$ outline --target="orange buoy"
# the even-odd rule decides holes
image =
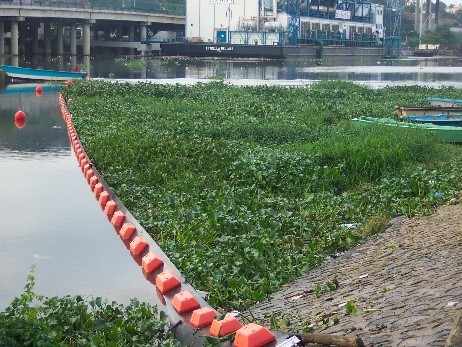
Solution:
[[[43,92],[43,90],[42,86],[38,85],[40,86],[37,86],[35,91],[36,95],[37,96],[41,96]]]
[[[20,110],[18,111],[17,111],[14,117],[14,120],[16,127],[20,129],[24,127],[26,122],[26,116],[24,112]]]

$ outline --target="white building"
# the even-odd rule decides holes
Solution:
[[[286,40],[288,33],[291,29],[291,18],[287,13],[287,5],[286,0],[261,0],[261,5],[259,9],[259,0],[186,0],[186,40],[192,42],[205,42],[243,44],[262,44],[269,45],[280,44],[282,40]],[[341,37],[348,40],[362,36],[373,37],[378,40],[383,38],[384,6],[363,1],[341,0],[311,0],[300,0],[299,8],[300,20],[297,24],[299,29],[298,36],[301,43],[312,38],[313,34],[329,37]]]

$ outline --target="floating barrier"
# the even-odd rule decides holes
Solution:
[[[113,215],[111,221],[112,225],[116,228],[120,227],[124,221],[125,219],[125,214],[121,211],[115,211]]]
[[[98,177],[94,176],[92,176],[89,181],[90,187],[93,191],[95,187],[99,180]]]
[[[233,316],[229,315],[226,315],[222,320],[218,320],[214,319],[211,325],[210,329],[210,333],[212,336],[219,337],[226,336],[232,333],[234,333],[243,326],[242,323]]]
[[[101,206],[102,209],[104,210],[105,207],[107,202],[108,202],[110,197],[108,192],[107,191],[103,191],[99,196],[99,202]]]
[[[71,102],[70,98],[66,103],[60,93],[59,102],[62,116],[67,125],[70,142],[82,172],[96,199],[123,241],[128,243],[128,247],[133,257],[141,257],[140,264],[145,277],[155,284],[158,295],[158,307],[168,315],[172,330],[178,338],[186,342],[190,346],[203,346],[208,336],[220,337],[235,334],[234,347],[284,347],[297,346],[298,342],[293,343],[290,341],[300,341],[286,334],[275,334],[266,328],[255,323],[251,323],[245,326],[233,315],[226,315],[223,319],[217,320],[218,314],[192,286],[184,281],[181,274],[167,256],[111,191],[101,178],[86,154],[84,148],[79,140],[72,121],[72,116],[67,109],[67,104]],[[221,342],[221,346],[230,346],[230,342]]]
[[[122,227],[119,234],[123,240],[129,240],[132,236],[135,233],[136,229],[133,225],[129,223],[125,223]]]
[[[163,260],[158,256],[151,252],[148,252],[142,259],[142,269],[147,273],[153,272],[161,266],[163,265]],[[133,230],[134,232],[134,228],[133,226]]]
[[[112,217],[117,207],[117,205],[114,200],[109,200],[105,205],[104,211],[108,217]]]
[[[172,302],[174,309],[180,314],[182,314],[200,308],[200,304],[196,298],[189,292],[187,291],[183,291],[175,295]]]
[[[165,271],[157,275],[156,280],[156,286],[159,291],[163,294],[177,287],[181,284],[180,280],[168,270]]]
[[[268,330],[254,323],[250,323],[249,325],[240,329],[236,332],[235,341],[235,347],[254,347],[263,346],[275,340],[276,339],[275,335]]]
[[[217,317],[218,313],[214,310],[211,308],[207,307],[203,307],[194,311],[193,312],[191,316],[190,323],[195,327],[199,329],[205,326],[211,325],[215,318]]]
[[[132,254],[136,255],[140,255],[143,251],[148,245],[148,244],[143,238],[139,236],[135,236],[133,240],[130,242],[130,246],[129,247]]]
[[[94,194],[94,196],[95,196],[98,201],[99,199],[100,193],[102,192],[104,188],[102,184],[98,182],[95,186],[93,190]]]

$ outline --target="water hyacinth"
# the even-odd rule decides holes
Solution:
[[[104,300],[100,297],[93,298],[79,296],[47,297],[38,294],[34,291],[35,277],[31,272],[28,277],[23,293],[14,299],[4,311],[0,312],[0,346],[129,346],[150,346],[179,347],[180,343],[171,333],[167,333],[169,323],[166,314],[155,307],[146,303],[141,303],[134,299],[126,306]]]
[[[439,143],[433,136],[414,129],[353,129],[348,121],[357,116],[392,117],[395,105],[426,105],[428,97],[461,98],[462,92],[454,88],[390,87],[376,90],[346,82],[326,81],[307,87],[286,88],[273,86],[237,87],[218,82],[190,86],[114,83],[99,81],[80,81],[63,90],[66,99],[74,99],[69,106],[79,135],[93,163],[113,190],[194,286],[209,293],[209,302],[217,308],[242,310],[271,294],[303,272],[321,263],[325,256],[347,249],[371,234],[382,230],[383,221],[397,214],[416,215],[429,213],[456,196],[462,187],[462,156],[457,146]],[[345,228],[347,224],[357,224],[359,228]]]

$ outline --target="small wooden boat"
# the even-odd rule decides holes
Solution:
[[[455,107],[441,106],[434,105],[430,106],[417,107],[407,106],[395,106],[395,114],[400,117],[409,116],[420,116],[445,115],[460,115],[462,118],[462,104]]]
[[[432,124],[424,123],[419,123],[405,122],[390,118],[377,118],[365,116],[361,117],[352,119],[353,125],[360,127],[367,127],[380,125],[401,128],[408,128],[419,129],[433,133],[439,140],[443,142],[456,143],[462,143],[462,127],[448,126],[441,126]]]
[[[28,80],[43,81],[65,81],[71,79],[81,79],[86,77],[86,72],[75,72],[52,70],[48,70],[20,67],[4,65],[1,65],[1,68],[5,74],[14,79],[15,78]]]
[[[420,115],[404,116],[399,119],[410,122],[419,123],[425,123],[443,126],[453,126],[462,127],[462,114],[454,115],[441,114],[439,115]]]
[[[462,100],[460,99],[456,99],[438,98],[428,98],[429,103],[433,106],[448,107],[462,107]]]

